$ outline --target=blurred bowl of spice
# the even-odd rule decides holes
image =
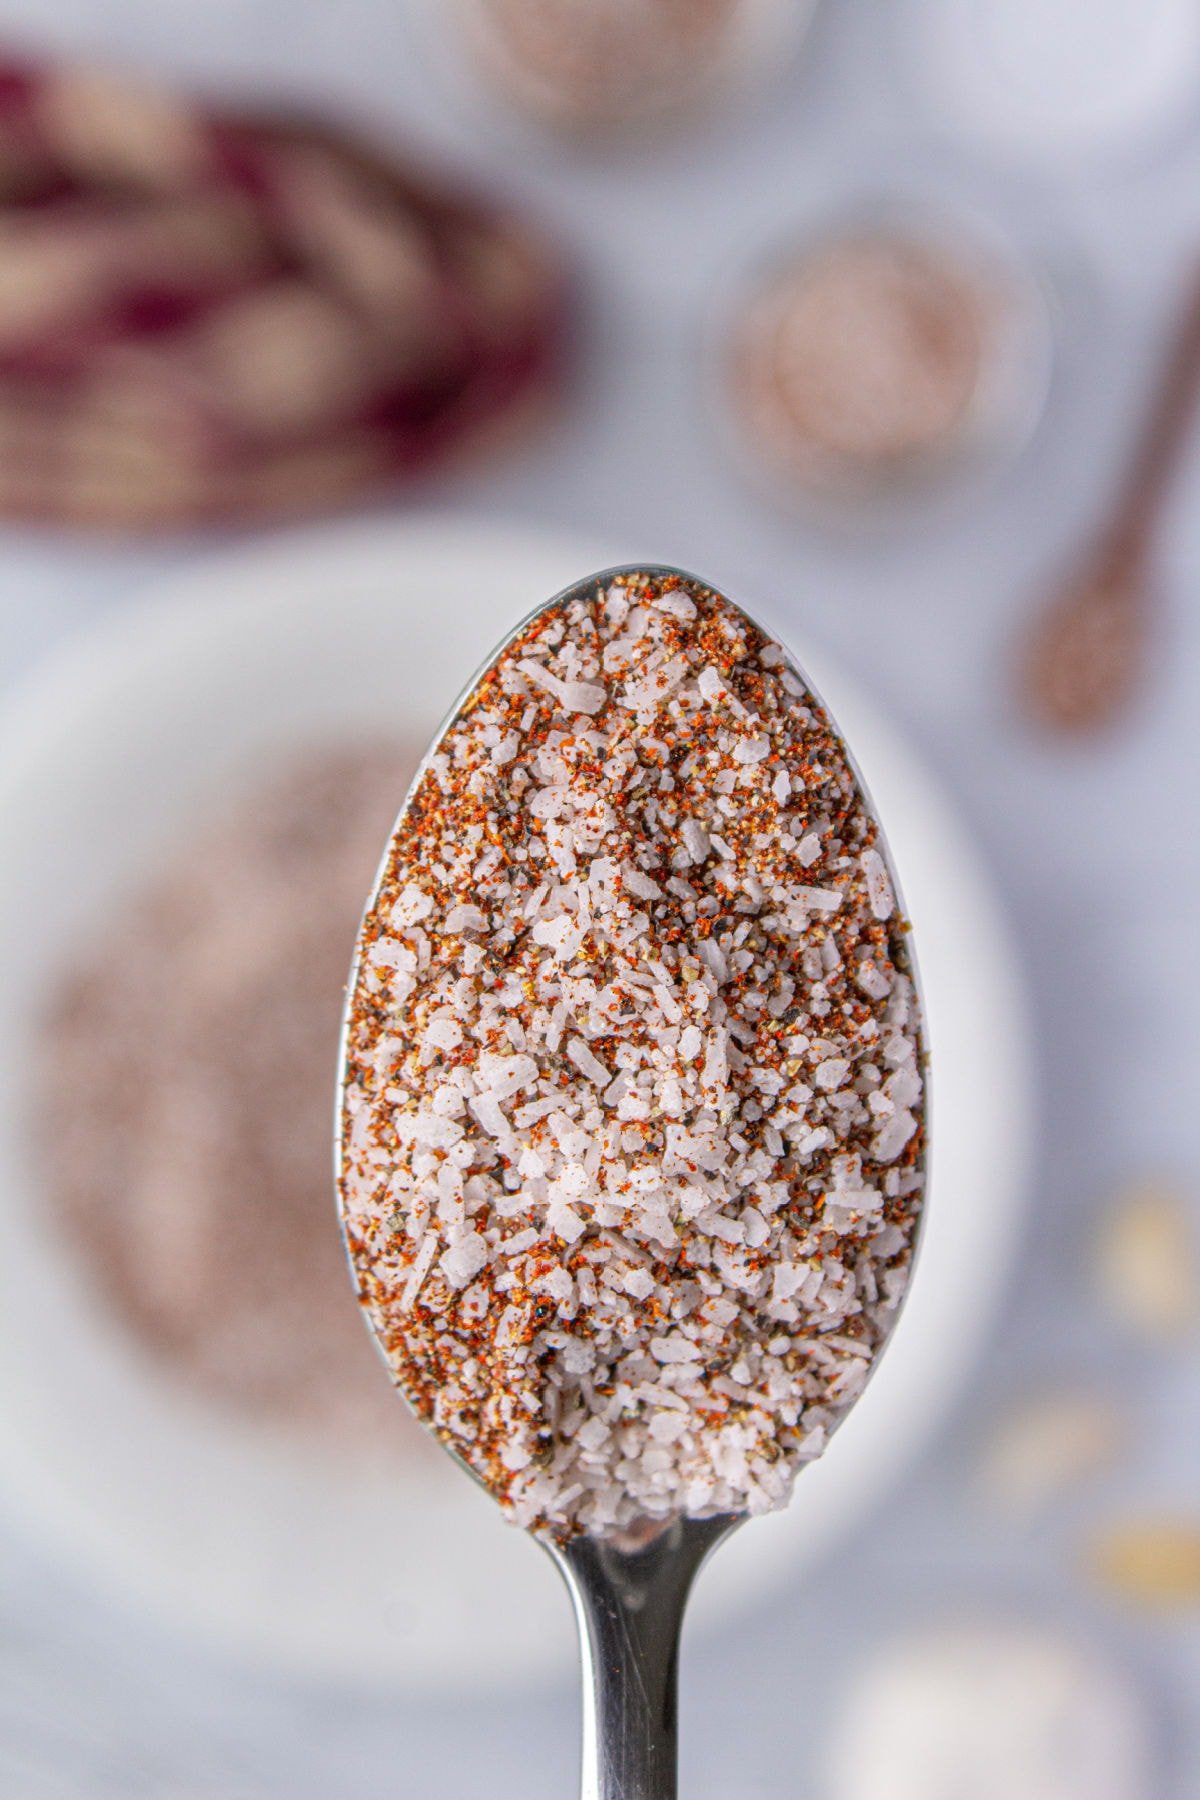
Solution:
[[[560,406],[576,306],[559,251],[522,212],[465,189],[389,143],[377,143],[348,125],[280,114],[249,115],[85,66],[14,62],[0,56],[0,515],[113,533],[289,519],[354,505],[516,441]]]
[[[640,141],[705,121],[723,105],[780,71],[799,51],[815,7],[815,0],[593,0],[584,8],[574,0],[455,0],[448,8],[438,7],[438,30],[450,33],[453,48],[486,89],[511,108],[567,137],[601,142]]]
[[[410,516],[289,533],[200,563],[111,618],[34,677],[0,723],[0,1055],[11,1076],[0,1091],[0,1489],[52,1550],[123,1600],[184,1634],[274,1668],[401,1691],[503,1688],[543,1678],[573,1658],[570,1623],[550,1563],[426,1442],[375,1360],[340,1257],[330,1160],[337,1029],[357,914],[415,751],[428,741],[471,670],[529,608],[615,556],[526,527]],[[833,1549],[885,1494],[944,1421],[981,1346],[1018,1243],[1030,1133],[1028,1048],[1020,979],[987,879],[928,775],[853,684],[804,643],[790,595],[779,592],[758,610],[802,658],[852,740],[888,829],[923,958],[937,1136],[929,1219],[906,1321],[830,1457],[806,1471],[796,1506],[735,1539],[703,1588],[696,1624],[724,1619]]]
[[[216,797],[85,935],[54,989],[35,1055],[35,1128],[54,1225],[120,1328],[164,1373],[214,1409],[329,1452],[376,1459],[381,1445],[418,1456],[424,1442],[408,1435],[344,1287],[340,1242],[329,1228],[329,1083],[337,1052],[338,1004],[363,896],[421,750],[399,727],[395,734],[327,742],[254,760],[222,799]]]
[[[717,407],[742,461],[787,501],[806,505],[833,519],[894,518],[938,496],[956,493],[1013,459],[1029,443],[1045,409],[1054,355],[1052,306],[1039,274],[1001,231],[973,214],[932,201],[892,197],[859,204],[751,262],[718,310],[712,358]]]

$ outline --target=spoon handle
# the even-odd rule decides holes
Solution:
[[[583,1678],[582,1800],[675,1800],[677,1792],[677,1679],[681,1628],[692,1581],[710,1552],[740,1521],[729,1516],[709,1520],[678,1520],[639,1547],[622,1548],[584,1536],[548,1546],[570,1590],[579,1630]]]
[[[1174,471],[1187,442],[1189,429],[1200,391],[1200,266],[1191,273],[1185,300],[1175,325],[1168,353],[1149,413],[1115,508],[1106,539],[1106,548],[1118,560],[1136,558],[1146,550]]]

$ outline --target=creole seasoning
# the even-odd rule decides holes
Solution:
[[[364,1305],[402,1392],[521,1524],[607,1535],[647,1519],[776,1508],[862,1387],[904,1292],[923,1191],[922,1028],[887,857],[840,740],[782,651],[726,599],[686,577],[627,573],[539,613],[487,670],[436,749],[403,815],[362,934],[349,1020],[341,1179],[344,1226]]]

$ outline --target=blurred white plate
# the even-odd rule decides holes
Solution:
[[[26,1049],[64,953],[254,757],[386,728],[428,736],[474,666],[522,613],[605,559],[604,552],[521,528],[411,518],[295,534],[202,563],[96,629],[34,677],[0,728],[0,1059],[7,1074],[0,1093],[0,1476],[47,1540],[162,1617],[225,1646],[295,1670],[408,1688],[525,1681],[573,1657],[569,1609],[547,1559],[442,1458],[399,1455],[370,1471],[236,1421],[184,1393],[116,1329],[74,1265],[62,1260],[42,1211],[27,1129]],[[1029,1141],[1028,1051],[1018,978],[994,902],[973,855],[926,773],[840,673],[808,654],[801,622],[753,594],[739,596],[785,637],[824,693],[856,754],[886,822],[917,935],[932,1043],[935,1185],[913,1298],[878,1375],[826,1458],[803,1475],[792,1510],[737,1534],[701,1583],[696,1619],[710,1622],[786,1581],[861,1521],[942,1424],[969,1373],[1013,1259]]]

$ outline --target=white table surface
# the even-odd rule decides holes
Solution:
[[[1162,546],[1161,581],[1169,616],[1150,706],[1112,746],[1071,751],[1035,745],[1011,712],[1003,682],[1015,622],[1103,504],[1200,233],[1200,120],[1117,169],[1016,176],[939,142],[899,78],[886,0],[826,0],[804,62],[753,110],[686,144],[607,161],[568,153],[477,115],[422,57],[408,0],[0,0],[0,35],[13,42],[94,52],[221,91],[318,99],[395,130],[536,205],[576,254],[590,295],[573,406],[556,431],[427,495],[448,509],[546,520],[626,541],[629,553],[690,564],[736,590],[787,592],[803,625],[878,693],[942,773],[983,846],[1016,922],[1036,996],[1044,1087],[1044,1147],[1023,1278],[954,1430],[878,1521],[832,1565],[687,1662],[683,1786],[692,1800],[778,1800],[807,1793],[827,1711],[850,1667],[884,1631],[946,1612],[1001,1611],[1065,1622],[1101,1645],[1144,1686],[1165,1758],[1153,1800],[1200,1795],[1200,1634],[1196,1623],[1154,1624],[1113,1612],[1073,1578],[1079,1509],[1062,1508],[1030,1535],[985,1521],[969,1491],[983,1413],[1052,1375],[1138,1393],[1138,1364],[1096,1311],[1084,1274],[1096,1212],[1122,1178],[1151,1162],[1196,1183],[1195,1073],[1200,835],[1188,796],[1200,739],[1200,448],[1182,477]],[[1020,465],[944,519],[912,522],[881,541],[824,534],[775,510],[738,480],[706,420],[696,365],[711,298],[745,251],[833,200],[891,179],[942,185],[1002,218],[1050,262],[1061,289],[1062,374],[1040,440]],[[0,1795],[13,1800],[418,1800],[564,1796],[575,1779],[574,1675],[527,1703],[387,1704],[270,1681],[182,1647],[74,1585],[0,1522]],[[0,536],[0,691],[98,613],[122,607],[143,580],[198,554],[195,543],[128,549],[7,531]],[[1194,1358],[1153,1360],[1139,1456],[1084,1512],[1197,1506],[1200,1380]]]

